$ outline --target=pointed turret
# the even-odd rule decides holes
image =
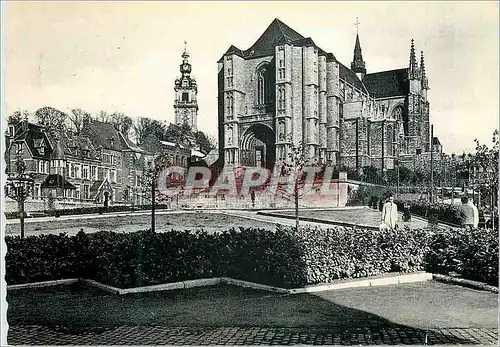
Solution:
[[[429,89],[428,84],[428,80],[426,76],[424,58],[424,53],[425,52],[421,51],[420,72],[421,70],[422,88],[425,89]]]
[[[419,79],[419,71],[415,53],[414,41],[412,38],[411,43],[410,55],[409,68],[409,79]]]
[[[351,70],[357,74],[360,79],[361,80],[364,76],[366,73],[366,66],[362,56],[362,51],[359,38],[359,34],[357,32],[356,36],[356,40],[355,44],[353,62],[351,62]]]

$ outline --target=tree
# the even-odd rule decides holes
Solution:
[[[157,203],[166,201],[171,202],[175,196],[162,193],[159,192],[158,187],[158,180],[163,170],[172,165],[167,156],[162,154],[163,155],[158,155],[151,159],[151,161],[145,164],[142,175],[140,185],[146,188],[146,193],[144,196],[145,199],[151,201],[151,231],[155,233],[155,217],[156,205]],[[168,178],[170,182],[174,181],[174,174],[169,174]],[[178,185],[178,182],[174,183]]]
[[[92,118],[89,112],[83,110],[83,109],[78,108],[76,109],[72,109],[70,115],[68,115],[68,118],[70,122],[74,128],[77,134],[81,132],[84,125],[85,124],[91,121]]]
[[[132,127],[134,131],[137,143],[140,144],[144,141],[149,134],[154,134],[158,139],[163,140],[165,136],[165,132],[166,130],[164,124],[156,120],[145,117],[140,117],[133,122]]]
[[[318,191],[320,188],[317,183],[316,177],[321,176],[316,174],[312,181],[307,182],[307,173],[305,169],[307,162],[302,143],[297,146],[292,148],[292,153],[289,153],[290,161],[282,166],[282,173],[290,178],[288,184],[284,186],[280,185],[277,186],[277,190],[281,193],[282,197],[290,201],[294,201],[295,215],[295,223],[296,230],[298,230],[300,221],[299,216],[299,202],[304,196],[304,195],[313,191]],[[318,173],[324,172],[322,167],[319,167]],[[294,186],[290,189],[290,183]],[[308,183],[312,183],[311,186],[307,186]]]
[[[498,204],[497,199],[498,186],[499,168],[499,137],[498,130],[494,130],[492,138],[492,148],[480,143],[477,139],[474,140],[476,144],[476,153],[470,157],[470,167],[472,170],[472,176],[473,184],[478,186],[479,190],[484,196],[489,198],[491,214],[493,215]]]
[[[65,123],[68,117],[68,115],[54,108],[46,106],[37,110],[35,113],[35,118],[38,123],[41,124],[50,126],[52,128],[61,129],[65,129]]]
[[[15,111],[9,116],[7,120],[8,124],[16,125],[18,123],[25,119],[28,119],[30,115],[28,111],[27,110],[23,110],[23,111],[18,110],[16,111]]]
[[[33,188],[33,184],[34,180],[32,174],[26,174],[26,165],[21,157],[18,157],[15,166],[16,169],[14,173],[9,174],[6,185],[5,190],[5,194],[9,197],[14,200],[18,203],[18,210],[20,221],[21,234],[21,238],[24,238],[24,223],[25,211],[24,207],[26,199],[31,195]]]
[[[125,135],[128,136],[133,124],[133,122],[131,118],[120,112],[115,112],[110,115],[109,116],[108,123],[112,123],[115,128],[116,129],[121,132]]]
[[[201,131],[198,131],[195,135],[197,143],[199,146],[201,151],[208,154],[211,150],[215,148],[215,142],[213,138],[211,138]]]

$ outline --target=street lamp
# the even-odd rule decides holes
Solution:
[[[9,173],[8,175],[5,192],[8,197],[14,200],[18,203],[18,210],[20,221],[21,235],[21,239],[24,238],[24,220],[25,214],[24,207],[26,199],[30,196],[34,186],[34,180],[32,174],[26,173],[26,165],[19,155],[15,164],[16,169],[14,173]]]

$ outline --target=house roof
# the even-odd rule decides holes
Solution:
[[[105,149],[120,151],[126,149],[126,147],[123,142],[118,132],[112,124],[96,121],[88,123],[83,127],[82,132],[84,134],[90,138],[96,148],[101,147]]]
[[[393,70],[374,73],[365,75],[362,81],[369,93],[375,94],[375,98],[379,98],[408,95],[409,91],[408,70],[407,68]]]
[[[440,141],[439,141],[438,137],[433,137],[432,140],[432,144],[435,145],[441,145]]]
[[[41,188],[55,188],[72,189],[76,189],[76,187],[65,179],[64,177],[59,174],[49,174],[41,185]]]

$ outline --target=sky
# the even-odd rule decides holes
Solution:
[[[306,37],[311,37],[320,48],[333,54],[346,66],[352,61],[356,31],[355,22],[359,16],[359,33],[363,56],[369,73],[400,68],[408,66],[410,41],[413,37],[418,56],[423,49],[430,88],[428,94],[431,121],[446,153],[460,153],[474,150],[474,138],[490,145],[493,130],[499,127],[499,51],[497,2],[251,2],[7,2],[3,12],[4,87],[5,115],[19,109],[33,112],[46,105],[68,112],[73,108],[81,108],[94,114],[102,110],[109,112],[122,112],[134,118],[140,116],[173,122],[174,79],[180,75],[179,67],[185,40],[191,57],[192,73],[198,83],[198,128],[214,136],[217,132],[217,61],[232,44],[241,49],[248,49],[276,17]]]

